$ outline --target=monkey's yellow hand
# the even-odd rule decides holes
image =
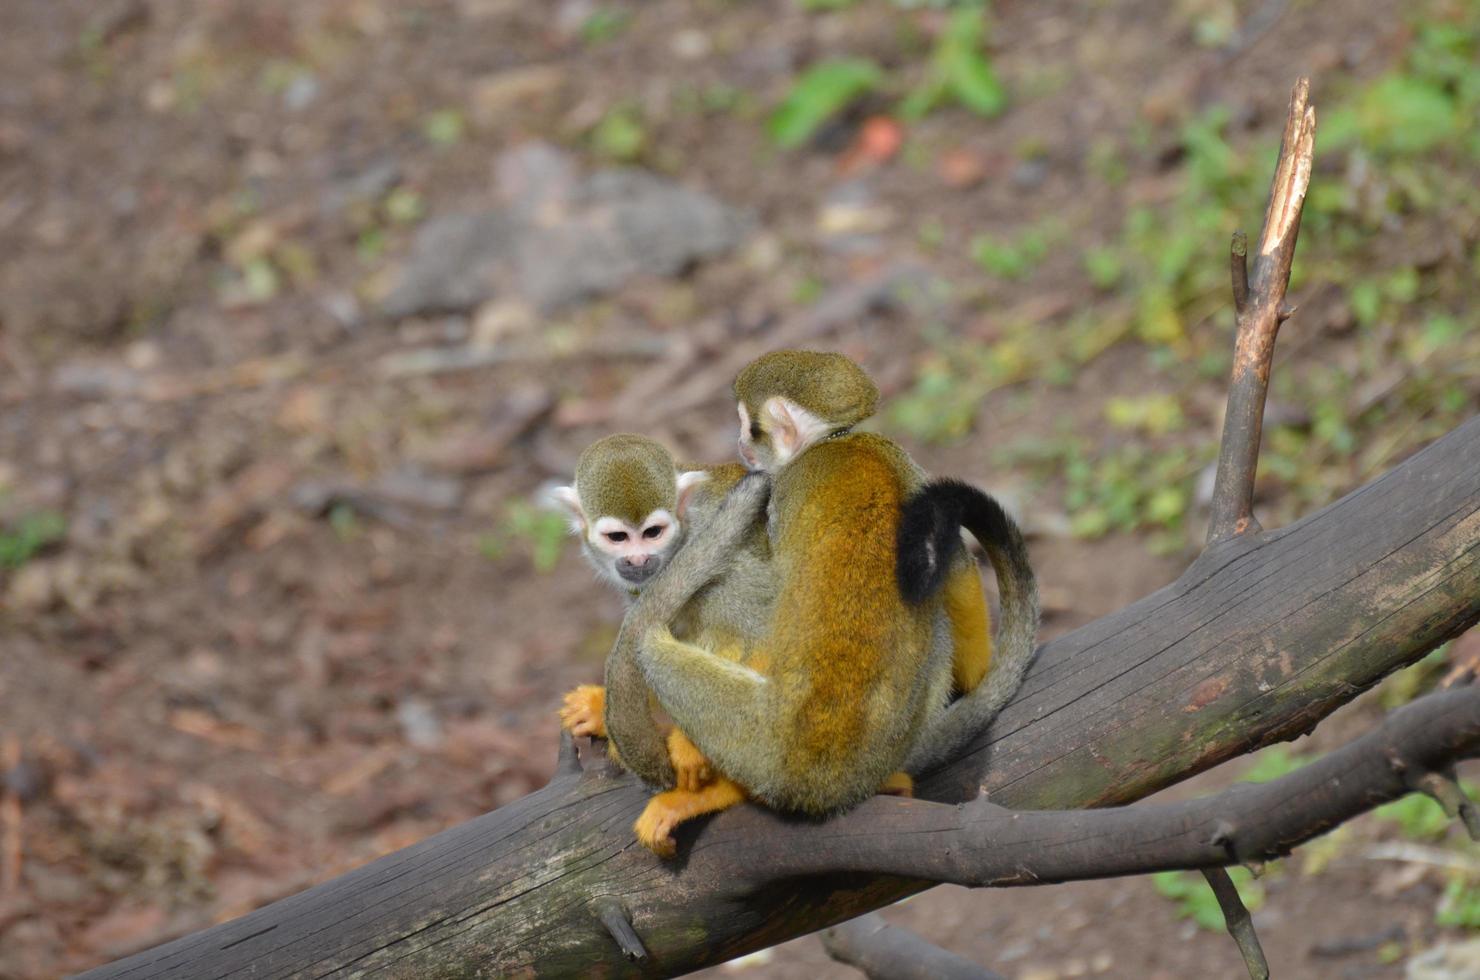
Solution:
[[[604,721],[605,689],[598,685],[581,685],[568,693],[559,712],[562,726],[576,736],[590,736],[604,739],[607,734]]]
[[[634,832],[641,843],[660,857],[672,857],[676,851],[676,843],[672,834],[679,824],[700,815],[729,808],[745,800],[745,795],[738,785],[724,777],[720,777],[700,791],[672,790],[658,794],[651,799],[634,825]]]
[[[906,798],[913,798],[913,791],[914,787],[912,778],[907,772],[899,771],[888,776],[877,792],[881,795],[891,795]]]
[[[667,743],[671,763],[675,772],[677,789],[697,792],[703,785],[711,780],[713,773],[708,760],[683,732],[675,728],[668,736]]]

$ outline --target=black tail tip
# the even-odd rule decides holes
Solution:
[[[942,586],[956,551],[960,546],[960,509],[955,493],[940,485],[948,481],[935,481],[924,488],[904,504],[899,527],[896,571],[900,593],[907,602],[919,603],[934,595]]]

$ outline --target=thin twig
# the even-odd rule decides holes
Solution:
[[[1452,777],[1438,772],[1428,772],[1414,780],[1414,788],[1426,794],[1440,804],[1444,811],[1451,819],[1460,818],[1472,840],[1480,840],[1480,812]]]
[[[1230,261],[1231,283],[1236,314],[1242,316],[1247,308],[1249,291],[1247,255],[1247,235],[1241,230],[1235,232],[1232,238],[1230,250]]]
[[[1226,870],[1222,868],[1206,868],[1202,873],[1213,891],[1223,913],[1228,931],[1238,946],[1252,980],[1268,980],[1270,971],[1248,911]]]
[[[1309,103],[1309,81],[1299,79],[1292,94],[1283,140],[1252,271],[1252,281],[1246,284],[1239,247],[1247,244],[1235,235],[1231,256],[1234,300],[1238,314],[1234,361],[1210,512],[1208,544],[1213,545],[1261,528],[1252,513],[1254,483],[1273,351],[1280,323],[1294,311],[1284,304],[1304,200],[1312,169],[1315,114]]]
[[[820,934],[824,948],[833,960],[856,967],[872,980],[1006,980],[1001,975],[929,942],[913,932],[891,924],[875,911],[827,929]]]
[[[647,958],[647,951],[632,926],[627,913],[620,900],[612,896],[604,896],[593,901],[593,908],[601,922],[616,941],[627,959],[631,961],[638,961]]]

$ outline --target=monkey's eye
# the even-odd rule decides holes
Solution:
[[[759,422],[752,422],[749,429],[749,435],[752,440],[757,440],[761,439],[764,433],[762,428]]]
[[[666,527],[662,525],[654,525],[643,530],[642,535],[644,539],[654,540],[661,536]]]
[[[614,543],[620,543],[625,542],[628,538],[628,533],[624,531],[612,531],[605,534],[605,538]]]

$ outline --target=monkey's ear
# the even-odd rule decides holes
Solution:
[[[827,434],[831,427],[827,420],[823,419],[787,398],[777,396],[768,400],[762,408],[772,422],[773,445],[780,460],[784,462]]]
[[[587,520],[575,486],[550,485],[546,487],[539,496],[540,503],[547,508],[565,513],[569,521],[571,533],[584,534],[587,527]]]
[[[702,470],[678,472],[677,479],[677,499],[676,506],[677,516],[682,520],[686,515],[686,511],[696,488],[709,479],[709,474]]]

